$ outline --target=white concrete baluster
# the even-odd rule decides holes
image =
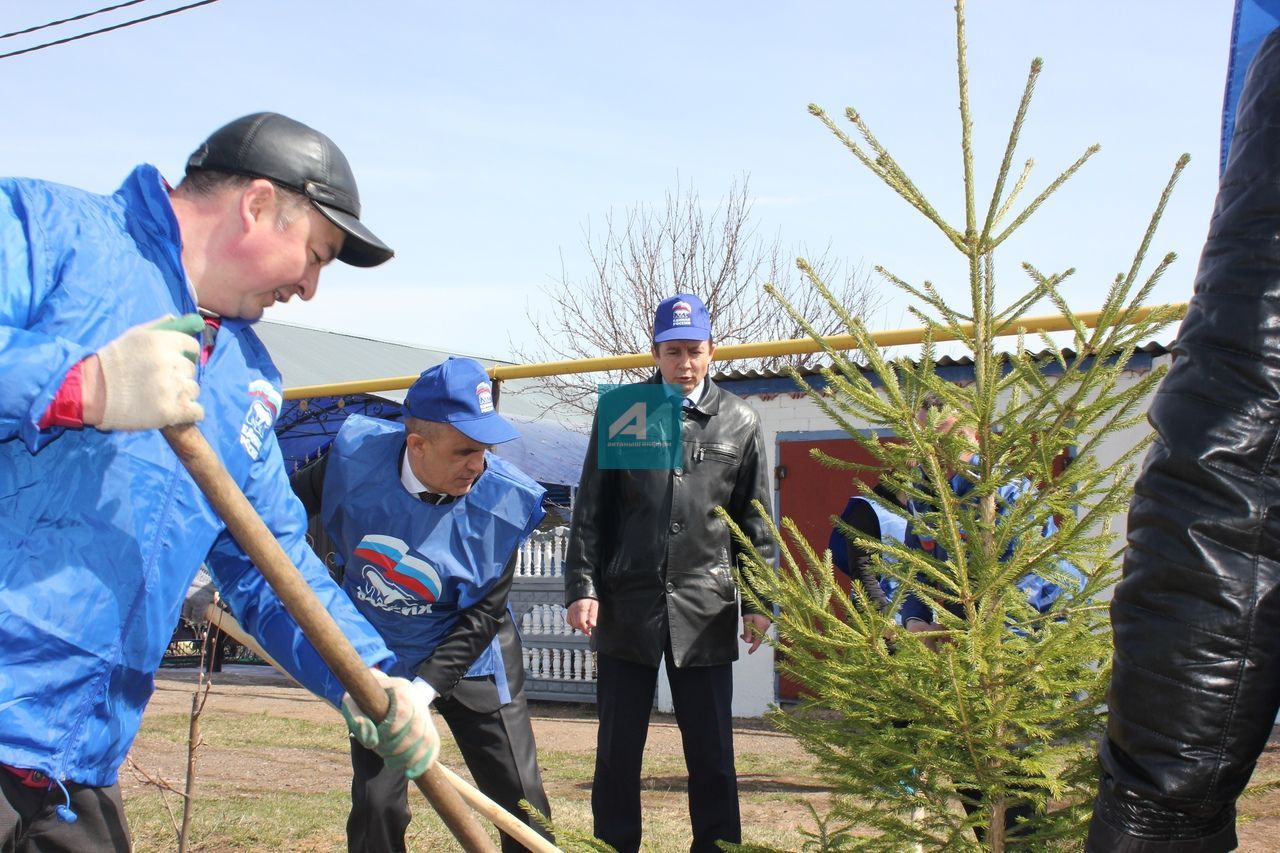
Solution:
[[[555,529],[552,540],[554,549],[555,559],[555,575],[559,576],[563,574],[563,566],[567,541],[567,528],[560,527]]]

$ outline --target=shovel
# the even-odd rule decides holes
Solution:
[[[388,710],[388,697],[342,632],[232,478],[202,434],[193,424],[163,428],[167,441],[231,533],[274,590],[316,650],[364,713],[376,721],[384,718]],[[414,781],[466,853],[494,853],[495,847],[448,781],[438,762]]]

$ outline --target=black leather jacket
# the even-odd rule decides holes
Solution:
[[[596,424],[592,430],[575,505],[565,567],[566,603],[595,597],[600,603],[594,641],[598,652],[637,663],[657,667],[669,639],[676,666],[720,665],[738,658],[739,613],[759,612],[740,596],[731,569],[740,549],[714,510],[723,505],[763,557],[773,560],[774,542],[750,502],[758,499],[768,512],[770,505],[766,461],[758,416],[745,402],[721,390],[709,379],[698,406],[684,412],[682,469],[598,469]]]
[[[1227,851],[1235,848],[1235,804],[1272,729],[1280,702],[1280,452],[1280,34],[1277,30],[1262,44],[1244,86],[1230,159],[1222,179],[1188,314],[1179,331],[1173,364],[1148,414],[1158,436],[1137,482],[1130,510],[1124,573],[1112,605],[1115,646],[1108,732],[1100,751],[1103,772],[1087,849],[1101,851]]]

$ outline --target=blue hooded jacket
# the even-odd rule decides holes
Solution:
[[[97,786],[112,784],[133,740],[190,581],[204,560],[241,624],[305,686],[336,704],[344,690],[228,532],[158,431],[40,430],[37,424],[72,366],[137,324],[197,310],[181,261],[181,237],[163,180],[152,166],[139,166],[113,196],[101,196],[44,181],[0,179],[0,526],[0,764],[39,770],[54,778]],[[368,664],[391,659],[384,644],[337,586],[306,544],[304,512],[290,489],[272,427],[280,402],[280,376],[246,321],[225,319],[198,378],[205,415],[200,428],[227,468]]]

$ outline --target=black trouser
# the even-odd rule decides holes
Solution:
[[[1024,802],[1009,802],[1006,806],[1004,822],[1006,833],[1005,838],[1016,838],[1020,832],[1018,824],[1020,818],[1029,819],[1035,815],[1034,805]],[[967,815],[971,816],[981,810],[986,810],[986,805],[982,801],[982,791],[975,789],[958,789],[957,793],[961,796],[961,803]],[[975,827],[973,831],[979,843],[985,842],[986,832],[984,827]]]
[[[76,818],[75,822],[65,822],[56,813],[57,807],[66,803],[61,788],[35,788],[26,786],[7,769],[0,767],[0,853],[78,853],[108,851],[127,853],[132,848],[118,785],[91,787],[68,782],[66,786]]]
[[[717,840],[740,843],[741,831],[732,730],[732,663],[680,669],[673,665],[668,651],[666,665],[688,773],[688,798],[693,836],[690,851],[718,853]],[[657,682],[657,669],[601,654],[597,659],[598,747],[592,791],[593,833],[622,853],[638,851],[642,835],[641,810],[641,766]]]
[[[506,704],[491,712],[475,711],[453,696],[438,698],[433,706],[446,721],[477,787],[491,799],[549,839],[555,840],[518,806],[522,798],[549,818],[550,811],[536,759],[536,749],[525,696],[521,690]],[[407,780],[402,771],[388,769],[377,754],[352,741],[352,806],[347,825],[349,853],[398,853],[405,850],[404,836],[411,817],[407,799]],[[504,833],[501,837],[503,853],[519,853],[526,848]],[[464,679],[455,694],[473,682],[481,679]]]

